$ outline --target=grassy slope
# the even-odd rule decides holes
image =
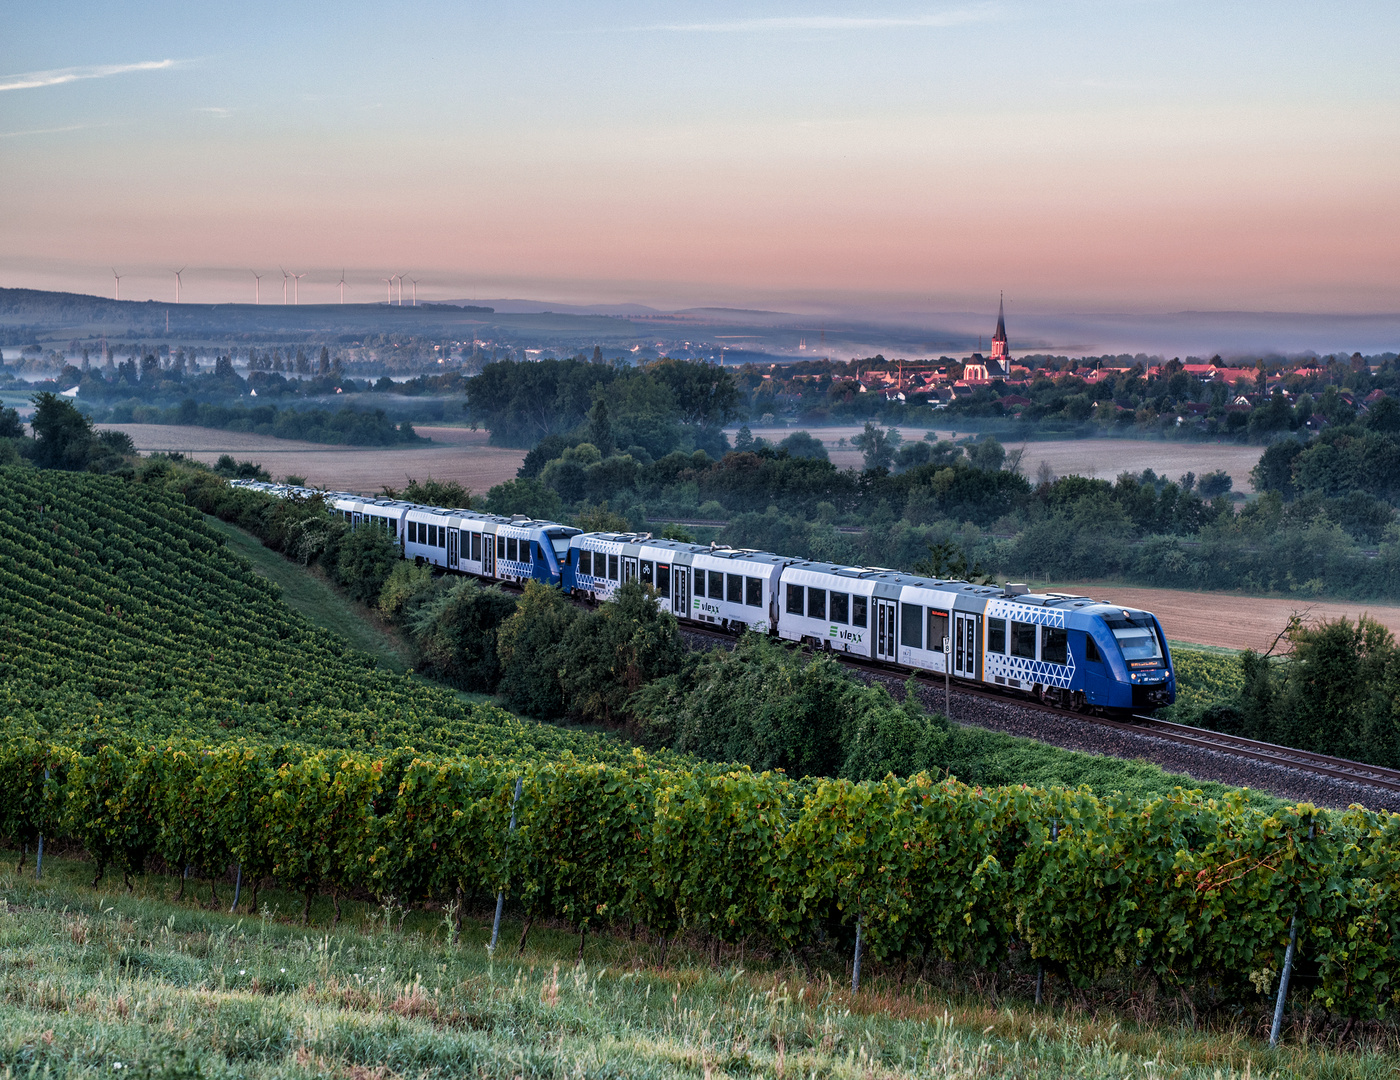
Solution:
[[[507,922],[494,965],[486,953],[490,909],[469,913],[460,945],[449,944],[441,914],[416,913],[386,932],[380,910],[349,903],[340,930],[292,926],[272,914],[295,900],[266,893],[263,918],[170,901],[173,878],[137,878],[134,893],[91,890],[85,863],[49,859],[41,883],[7,868],[0,875],[0,1058],[14,1075],[269,1077],[517,1076],[784,1077],[1041,1076],[1219,1078],[1245,1076],[1383,1077],[1393,1075],[1394,1032],[1369,1030],[1363,1052],[1339,1053],[1310,1038],[1273,1052],[1239,1029],[1193,1030],[1184,1013],[1174,1020],[1164,1000],[1132,1002],[1137,1018],[1104,1005],[1089,1013],[1052,980],[1049,1008],[1029,1004],[1030,968],[1003,982],[1001,1005],[992,1006],[953,981],[903,983],[871,964],[860,995],[851,996],[841,958],[830,957],[811,974],[727,954],[716,969],[678,943],[661,971],[654,944],[593,935],[578,966],[576,936],[537,925],[522,958],[514,955],[518,925]],[[1263,1012],[1244,1021],[1254,1027],[1268,1023]]]
[[[397,672],[406,671],[412,657],[407,644],[396,634],[379,623],[362,607],[336,589],[321,576],[265,547],[253,535],[206,514],[205,522],[211,529],[225,538],[227,546],[248,561],[256,573],[280,586],[284,602],[316,625],[339,635],[356,649],[374,656],[387,669]]]

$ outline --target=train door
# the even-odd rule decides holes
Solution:
[[[482,559],[482,577],[495,577],[495,535],[486,532],[483,536]]]
[[[689,589],[689,568],[677,565],[673,569],[673,612],[680,617],[689,617],[690,594]]]
[[[896,616],[897,606],[895,602],[874,599],[876,632],[875,639],[875,659],[895,661],[897,644]]]
[[[638,560],[633,557],[624,557],[622,564],[622,584],[635,580],[638,575]]]
[[[459,545],[460,531],[454,528],[448,528],[447,567],[454,569],[458,568]]]
[[[978,666],[981,616],[954,612],[952,673],[970,679],[978,679]]]

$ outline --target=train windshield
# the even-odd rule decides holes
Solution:
[[[551,543],[558,558],[561,562],[567,559],[570,546],[570,536],[575,533],[562,533],[550,532],[547,535]]]
[[[1145,616],[1109,618],[1104,620],[1115,637],[1130,669],[1158,668],[1165,666],[1165,659],[1159,638],[1153,625]]]

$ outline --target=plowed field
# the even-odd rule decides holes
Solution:
[[[514,478],[525,452],[488,446],[488,432],[451,427],[416,427],[417,433],[433,440],[434,445],[402,448],[333,446],[192,426],[125,424],[97,425],[101,428],[128,432],[140,452],[177,451],[211,464],[223,453],[258,462],[278,480],[289,474],[302,475],[311,485],[372,494],[385,485],[403,487],[408,477],[456,480],[478,495],[499,483]]]

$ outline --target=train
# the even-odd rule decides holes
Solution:
[[[931,578],[892,569],[824,563],[759,551],[657,538],[648,533],[589,532],[552,522],[251,480],[235,480],[232,485],[284,497],[319,498],[354,527],[381,528],[398,542],[403,557],[491,582],[551,584],[592,603],[609,602],[623,584],[636,580],[650,589],[656,603],[685,624],[734,633],[750,631],[899,670],[943,675],[952,680],[1021,695],[1078,712],[1119,713],[1150,711],[1176,701],[1175,671],[1165,632],[1153,613],[1076,595]]]

